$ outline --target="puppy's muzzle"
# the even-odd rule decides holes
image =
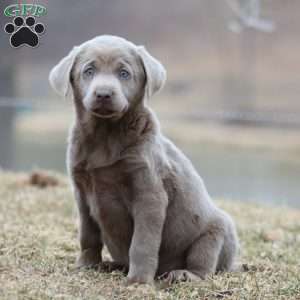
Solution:
[[[92,108],[92,112],[100,116],[107,116],[111,115],[115,113],[115,111],[113,107],[113,102],[115,95],[114,91],[109,89],[100,89],[102,90],[97,89],[94,93],[94,101]]]
[[[97,101],[97,102],[102,103],[106,103],[111,101],[114,94],[115,93],[111,90],[96,90],[95,93],[95,97]]]

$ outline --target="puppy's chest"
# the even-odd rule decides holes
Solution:
[[[132,200],[132,191],[130,175],[124,173],[120,168],[120,166],[112,166],[110,167],[100,168],[88,172],[89,188],[87,192],[87,199],[91,214],[94,218],[105,230],[110,232],[118,227],[118,225],[127,226],[125,223],[129,223]]]

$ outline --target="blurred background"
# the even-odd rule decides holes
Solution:
[[[168,81],[163,91],[148,103],[157,113],[161,122],[163,132],[181,148],[192,161],[203,178],[211,195],[219,198],[282,204],[300,207],[300,17],[300,1],[290,0],[191,0],[187,1],[173,0],[130,0],[92,1],[53,0],[49,1],[20,1],[43,4],[47,9],[47,14],[37,20],[45,24],[46,31],[41,37],[39,46],[34,49],[24,46],[14,50],[9,44],[9,35],[0,29],[0,165],[3,170],[28,171],[40,168],[66,172],[65,163],[66,140],[68,129],[73,117],[72,103],[55,95],[48,84],[48,72],[72,47],[98,35],[111,34],[122,36],[138,44],[144,44],[150,52],[164,64],[168,72]],[[13,19],[0,14],[1,28]],[[0,1],[1,12],[7,5],[15,3],[11,1]]]

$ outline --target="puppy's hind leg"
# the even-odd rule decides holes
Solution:
[[[226,234],[224,237],[224,242],[220,255],[217,267],[217,272],[230,271],[236,271],[240,268],[239,267],[236,263],[236,259],[239,249],[239,244],[236,229],[234,224],[230,217],[228,217],[228,222],[227,227]]]
[[[205,279],[208,275],[213,274],[216,272],[217,265],[224,241],[224,231],[220,228],[213,226],[196,240],[193,243],[187,252],[186,261],[186,270],[174,270],[168,273],[165,277],[166,281],[170,283],[178,281],[193,281],[203,279]]]

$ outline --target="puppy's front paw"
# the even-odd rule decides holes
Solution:
[[[152,277],[141,275],[140,276],[136,275],[134,276],[127,276],[125,284],[126,286],[136,284],[146,284],[153,285],[154,281]]]
[[[76,262],[76,267],[79,268],[89,268],[97,266],[101,261],[101,254],[99,249],[94,249],[90,248],[82,251],[79,255]]]
[[[167,272],[159,276],[158,279],[160,279],[164,281],[165,283],[170,284],[178,282],[185,282],[198,281],[202,278],[194,274],[187,270],[172,270],[174,271]]]

